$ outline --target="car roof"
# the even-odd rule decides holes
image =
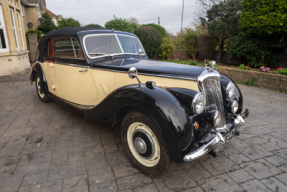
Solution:
[[[126,32],[119,31],[103,28],[84,27],[66,27],[60,29],[51,31],[46,34],[46,38],[59,37],[76,37],[80,31],[83,34],[101,33],[112,33],[112,32],[124,34],[127,34],[134,35]]]

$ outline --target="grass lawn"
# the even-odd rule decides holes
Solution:
[[[205,66],[205,64],[203,63],[197,63],[196,65],[192,64],[191,64],[192,60],[187,60],[189,61],[183,60],[185,61],[177,60],[162,60],[166,62],[171,62],[176,63],[183,64],[198,66]],[[220,67],[220,65],[216,64],[216,67]]]

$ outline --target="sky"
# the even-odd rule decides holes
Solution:
[[[140,1],[132,0],[77,0],[46,0],[48,9],[57,15],[61,15],[65,18],[71,17],[79,21],[83,25],[93,23],[98,24],[102,26],[108,21],[113,19],[115,14],[116,18],[123,18],[127,19],[131,17],[137,18],[140,24],[154,23],[158,24],[158,17],[160,17],[160,25],[164,27],[168,32],[175,34],[180,31],[181,24],[182,4],[182,0],[144,0]],[[184,14],[183,27],[190,27],[194,21],[194,19],[196,16],[195,11],[197,7],[196,0],[185,0],[184,5]]]

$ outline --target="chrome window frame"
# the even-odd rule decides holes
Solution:
[[[130,55],[134,55],[137,53],[126,53],[124,52],[121,44],[118,38],[118,35],[122,36],[126,36],[131,37],[137,39],[140,44],[142,47],[144,50],[144,48],[140,40],[137,38],[130,35],[118,34],[114,34],[104,33],[102,34],[92,34],[84,36],[83,41],[83,46],[86,54],[89,59],[93,59],[102,58],[108,56],[123,55],[125,54]],[[117,40],[121,50],[121,53],[111,54],[103,55],[99,56],[91,57],[88,52],[86,46],[86,39],[87,37],[98,36],[105,36],[103,35],[111,36],[115,36]],[[141,56],[145,56],[146,54],[145,50],[142,51],[144,51],[144,54],[137,54]]]

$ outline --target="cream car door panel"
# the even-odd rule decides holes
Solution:
[[[97,102],[98,93],[97,88],[93,79],[91,75],[91,70],[86,67],[82,66],[71,65],[65,64],[53,64],[54,71],[53,75],[54,77],[56,90],[52,92],[59,97],[68,101],[81,105],[93,105]]]
[[[91,74],[97,88],[98,92],[98,96],[95,104],[99,104],[104,98],[116,89],[116,87],[115,72],[111,71],[99,70],[97,68],[93,68],[89,70]]]
[[[54,88],[53,72],[53,63],[52,63],[48,61],[44,61],[44,63],[40,63],[45,75],[49,91],[52,92],[53,86]]]

